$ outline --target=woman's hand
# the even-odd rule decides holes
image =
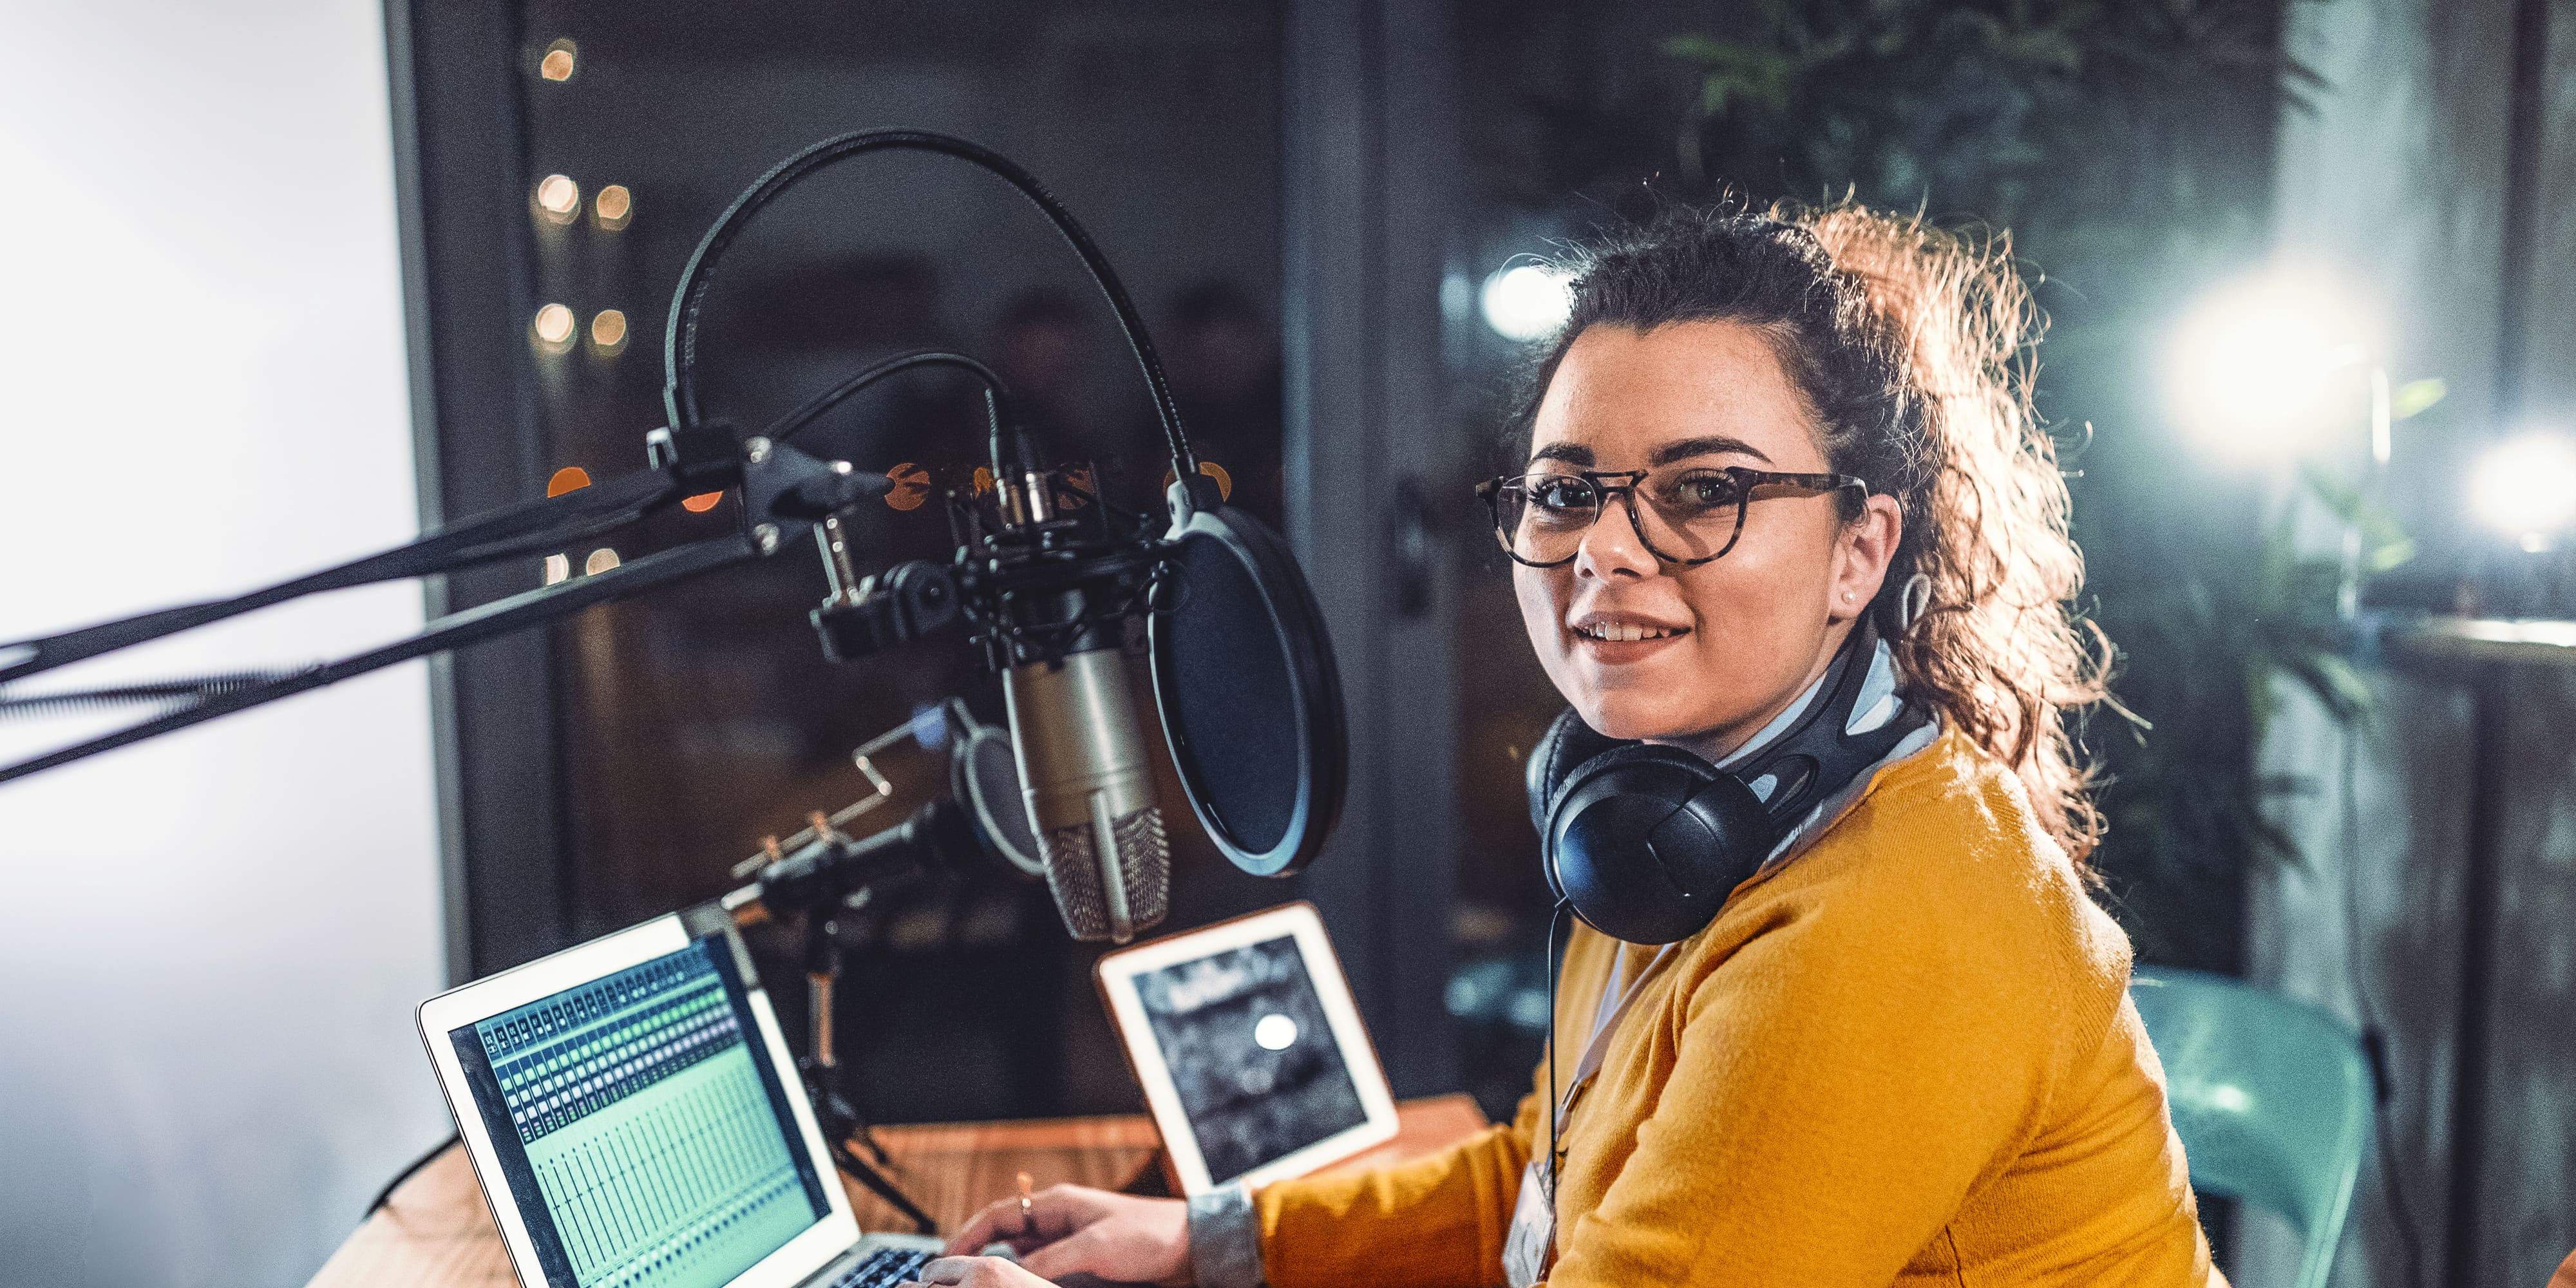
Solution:
[[[929,1285],[954,1285],[960,1288],[1041,1288],[1048,1282],[1019,1265],[1000,1257],[945,1256],[930,1262],[921,1269],[919,1279],[909,1283]]]
[[[1057,1185],[1035,1193],[1024,1217],[1021,1199],[1007,1198],[983,1208],[947,1245],[952,1258],[974,1253],[994,1242],[1009,1242],[1028,1274],[1047,1280],[1082,1272],[1112,1281],[1180,1286],[1192,1282],[1186,1206],[1181,1200],[1140,1198],[1082,1186]],[[984,1285],[1026,1284],[1025,1280],[1008,1278],[978,1279],[946,1281]]]

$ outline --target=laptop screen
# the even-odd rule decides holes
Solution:
[[[448,1032],[551,1288],[718,1288],[793,1239],[830,1212],[825,1195],[723,936],[696,939],[686,948]]]

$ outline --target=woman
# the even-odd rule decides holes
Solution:
[[[2068,721],[2102,691],[2070,603],[2082,579],[2061,476],[2028,407],[2028,299],[2004,259],[1932,229],[1849,207],[1764,217],[1684,211],[1579,257],[1572,315],[1535,370],[1525,477],[1492,485],[1530,642],[1574,710],[1602,735],[1667,744],[1722,763],[1801,709],[1864,617],[1885,636],[1876,665],[1934,720],[1819,808],[1703,929],[1664,951],[1577,929],[1564,960],[1554,1040],[1574,1073],[1570,1097],[1543,1067],[1515,1122],[1408,1165],[1178,1203],[1063,1187],[981,1213],[952,1247],[1010,1238],[1026,1258],[934,1262],[931,1281],[1002,1285],[1079,1271],[1126,1281],[1303,1284],[2212,1284],[2213,1273],[2151,1049],[2127,994],[2129,943],[2088,897],[2082,862],[2100,830]],[[1540,540],[1519,517],[1535,495],[1577,521]],[[1544,1176],[1549,1104],[1559,1101],[1560,1180]],[[1857,476],[1781,486],[1748,473]]]

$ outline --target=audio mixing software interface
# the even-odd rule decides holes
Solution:
[[[755,1056],[761,1038],[723,939],[710,936],[681,950],[449,1033],[554,1288],[718,1288],[829,1213],[772,1062]],[[542,1195],[542,1210],[523,1196]]]

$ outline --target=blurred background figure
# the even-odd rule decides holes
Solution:
[[[1280,446],[1283,413],[1281,373],[1272,312],[1256,303],[1247,289],[1230,279],[1212,278],[1192,285],[1174,297],[1163,339],[1175,398],[1200,461],[1216,463],[1231,480],[1230,500],[1276,528],[1284,527]]]
[[[1021,291],[1004,306],[995,325],[993,364],[1010,388],[1021,429],[1031,438],[1041,461],[1050,464],[1097,454],[1099,445],[1078,406],[1079,394],[1091,373],[1086,368],[1098,359],[1088,340],[1089,311],[1071,291],[1055,286],[1036,286]]]

